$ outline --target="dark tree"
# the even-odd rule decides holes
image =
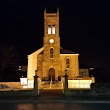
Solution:
[[[16,48],[12,45],[8,44],[3,44],[5,45],[1,45],[0,48],[0,74],[1,72],[0,76],[0,80],[2,80],[3,75],[4,75],[6,70],[9,69],[7,70],[15,69],[19,63],[20,60],[19,55]]]

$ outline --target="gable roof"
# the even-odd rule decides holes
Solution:
[[[60,49],[60,54],[75,54],[75,52],[70,51],[62,48],[61,46]]]
[[[36,55],[40,54],[44,49],[44,47],[41,48],[27,56],[34,55],[32,54]]]
[[[60,54],[75,54],[75,52],[64,49],[61,47],[60,48]],[[28,56],[32,55],[35,54],[33,55],[43,54],[44,51],[44,47],[41,48],[29,55]]]
[[[75,52],[70,51],[62,48],[61,46],[60,49],[60,54],[75,54]],[[39,54],[43,54],[44,49],[43,51]]]

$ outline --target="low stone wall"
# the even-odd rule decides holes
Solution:
[[[91,90],[89,89],[83,89],[85,90],[81,89],[64,89],[64,95],[69,96],[78,96],[76,97],[83,96],[91,96]]]
[[[21,82],[0,82],[0,90],[3,89],[7,89],[5,88],[9,89],[7,88],[14,89],[22,89],[22,87],[20,83]]]
[[[69,89],[65,90],[64,94],[68,96],[85,96],[83,97],[87,96],[91,96],[102,97],[110,97],[110,83],[91,83],[91,89],[90,90],[88,89],[89,90],[81,89]]]
[[[73,79],[75,80],[68,80],[68,88],[71,89],[91,89],[91,86],[90,86],[92,82],[92,80],[90,79],[80,79],[82,80],[76,79],[77,80]]]
[[[5,98],[8,99],[11,97],[12,100],[13,98],[15,99],[18,98],[14,96],[20,96],[18,97],[19,99],[21,95],[22,99],[24,97],[25,99],[25,96],[31,97],[32,96],[38,96],[38,91],[30,90],[20,90],[16,91],[10,90],[12,91],[0,91],[0,101],[3,97],[4,100]],[[15,97],[12,97],[13,96]]]
[[[96,95],[98,94],[102,95],[101,94],[103,95],[104,93],[106,95],[110,95],[110,83],[92,83],[91,86],[91,93],[95,95],[96,93]]]

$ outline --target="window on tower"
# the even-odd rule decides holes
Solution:
[[[50,58],[53,58],[53,48],[50,48]]]
[[[68,58],[66,58],[66,68],[70,68],[70,59]]]
[[[48,34],[51,34],[51,27],[52,26],[48,25]]]
[[[53,25],[52,28],[52,34],[55,34],[55,25]]]

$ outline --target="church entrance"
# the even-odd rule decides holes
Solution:
[[[56,93],[59,89],[61,93],[62,92],[64,91],[61,89],[64,89],[63,83],[64,84],[63,80],[59,81],[55,79],[55,72],[56,72],[54,68],[49,68],[48,70],[47,77],[45,77],[49,79],[41,81],[39,79],[39,85],[40,91],[44,92],[42,91],[44,90],[45,91],[50,90],[48,92],[54,91],[52,92],[56,91]]]
[[[50,81],[51,79],[52,77],[52,81],[55,81],[55,69],[54,68],[50,68],[48,72],[48,77]]]

